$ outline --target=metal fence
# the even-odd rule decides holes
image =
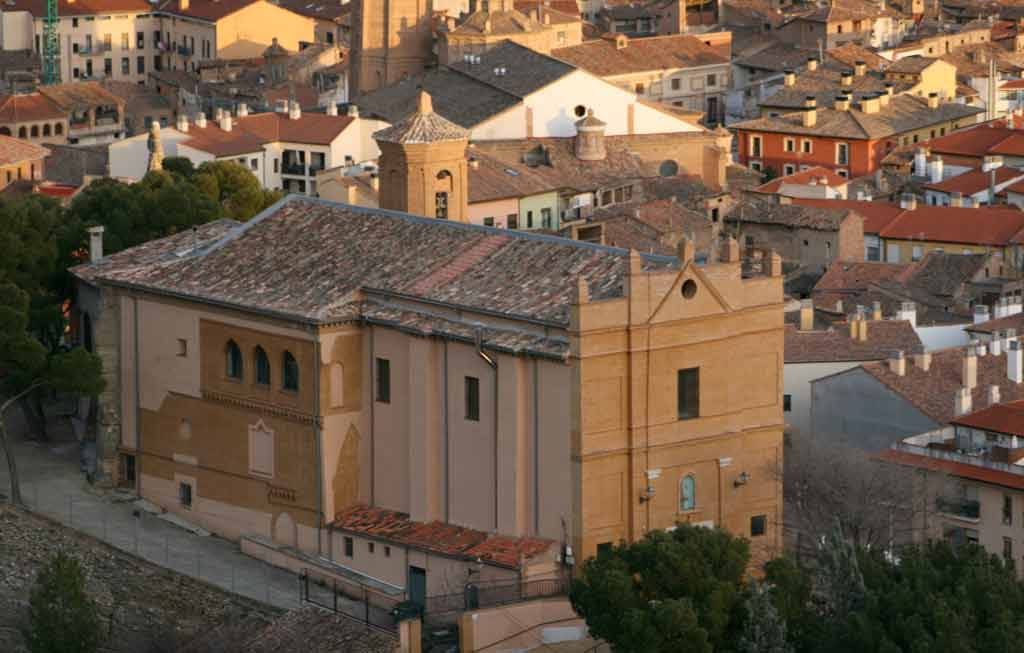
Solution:
[[[427,597],[423,609],[424,624],[441,626],[454,622],[460,613],[470,610],[499,606],[527,600],[567,595],[570,583],[569,579],[561,577],[528,581],[498,581],[487,583],[468,583],[461,593],[442,595]]]
[[[337,577],[307,568],[302,570],[299,579],[301,600],[324,608],[353,619],[369,627],[380,629],[391,634],[397,633],[396,612],[402,597],[389,596],[357,582],[341,580]]]

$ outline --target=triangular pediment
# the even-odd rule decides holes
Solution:
[[[680,270],[652,313],[649,322],[654,323],[665,322],[724,314],[730,312],[731,308],[702,269],[690,261]]]

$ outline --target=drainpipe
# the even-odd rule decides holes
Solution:
[[[369,327],[370,335],[370,396],[370,469],[370,506],[375,505],[375,419],[376,387],[377,381],[374,339],[375,332],[372,323]]]
[[[499,524],[499,483],[498,479],[499,437],[499,417],[498,413],[499,401],[498,361],[485,352],[482,347],[482,329],[476,329],[476,346],[478,355],[494,370],[493,400],[493,411],[494,447],[493,464],[494,486],[494,527],[496,532]]]
[[[321,396],[321,384],[320,379],[322,367],[320,334],[315,332],[316,337],[315,344],[314,391],[315,404],[314,409],[315,418],[314,427],[315,437],[314,441],[315,449],[314,453],[316,468],[317,516],[317,549],[318,557],[322,557],[323,552],[322,541],[322,533],[324,521],[323,506],[323,466]]]

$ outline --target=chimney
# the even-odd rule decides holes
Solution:
[[[939,97],[937,92],[930,92],[928,98],[928,107],[931,109],[937,109],[939,105]]]
[[[103,241],[104,227],[101,225],[87,228],[89,236],[89,254],[90,262],[96,262],[103,258]]]
[[[800,314],[800,331],[810,331],[814,329],[814,307],[812,299],[801,299]]]
[[[849,70],[845,70],[841,72],[840,84],[844,87],[848,87],[852,85],[853,81],[853,71]]]
[[[928,172],[927,173],[928,156],[929,152],[927,148],[920,146],[916,148],[914,155],[913,170],[913,174],[920,177],[927,176]]]
[[[875,95],[876,96],[866,96],[861,98],[860,105],[860,110],[866,114],[875,114],[879,112],[881,103],[879,97]]]
[[[866,317],[866,312],[862,311],[858,323],[858,327],[857,340],[863,342],[867,341],[868,333],[868,321]]]
[[[894,96],[894,84],[891,82],[885,82],[884,87],[884,94],[891,98]]]
[[[866,75],[866,65],[864,61],[860,60],[855,61],[854,74],[859,77]]]
[[[988,352],[988,348],[986,342],[981,342],[976,345],[975,349],[977,357],[982,358],[986,356]]]
[[[897,313],[896,319],[910,322],[912,327],[916,329],[916,306],[914,302],[901,302],[900,308]]]
[[[809,128],[814,127],[817,121],[816,104],[816,100],[814,96],[807,96],[803,113],[803,126]]]
[[[326,109],[326,115],[331,116],[338,116],[338,109],[336,104],[332,101],[328,103]]]
[[[950,193],[949,207],[962,208],[963,206],[963,197],[962,192],[954,191]]]
[[[222,130],[226,132],[230,132],[232,128],[232,117],[228,111],[224,111],[221,115],[219,121],[219,125]]]
[[[837,111],[848,111],[850,107],[850,98],[847,96],[836,96],[834,104],[834,109]]]
[[[969,345],[965,348],[965,352],[962,361],[962,384],[965,388],[974,389],[977,385],[977,358],[975,348]]]
[[[1007,353],[1007,374],[1010,381],[1016,384],[1020,384],[1024,378],[1024,366],[1022,366],[1022,354],[1021,343],[1017,340],[1013,340],[1009,342]]]
[[[575,123],[577,133],[574,142],[575,157],[582,161],[600,161],[606,159],[605,134],[606,124],[594,116],[593,109],[588,109],[586,116]]]
[[[196,116],[195,123],[197,127],[202,128],[206,128],[207,124],[206,116],[204,112],[199,112]]]
[[[374,192],[379,192],[379,177],[377,173],[371,173],[370,178],[371,186]]]
[[[795,85],[796,81],[796,73],[792,70],[788,69],[784,71],[784,85],[787,87],[791,87]]]
[[[189,128],[189,122],[187,117],[184,113],[180,113],[177,117],[176,122],[176,129],[180,132],[187,133]]]
[[[479,159],[475,157],[470,157],[469,162],[469,166],[474,169],[478,169],[479,167]]]
[[[933,184],[938,184],[943,180],[944,164],[941,156],[935,156],[929,164],[929,172],[930,182]]]
[[[1002,345],[1003,343],[1001,334],[999,330],[996,330],[989,344],[991,351],[992,356],[1000,356],[1002,353]]]
[[[988,406],[992,406],[996,405],[1000,403],[1000,386],[993,384],[989,386],[987,396],[988,394]]]
[[[882,310],[882,306],[880,301],[874,301],[872,307],[872,320],[879,321],[883,319]]]
[[[844,309],[843,301],[841,299],[837,299],[834,311],[837,313],[842,313]]]
[[[184,12],[188,11],[190,4],[190,0],[179,0],[178,5],[179,3],[179,11]]]
[[[289,107],[288,116],[290,120],[297,120],[301,119],[301,108],[298,101],[293,100],[289,102]]]
[[[928,372],[931,364],[931,354],[927,352],[921,352],[914,355],[914,366],[924,372]]]
[[[807,65],[806,67],[808,71],[816,71],[818,67],[818,61],[815,57],[811,57],[807,59]]]
[[[974,307],[973,318],[973,324],[979,324],[989,321],[990,317],[989,307],[983,304],[979,304]]]
[[[349,104],[347,108],[347,116],[354,118],[359,118],[359,109],[357,105],[353,104]]]
[[[972,412],[972,398],[971,389],[967,388],[960,388],[955,395],[954,415],[958,417],[966,414]]]
[[[859,329],[860,312],[859,311],[850,315],[848,319],[849,331],[849,338],[852,340],[857,340]]]
[[[248,116],[248,107],[246,103],[239,103],[237,107],[236,113],[238,118],[243,118]]]
[[[917,205],[916,196],[910,193],[905,193],[901,195],[900,204],[900,208],[911,211],[916,210]]]
[[[893,357],[888,360],[889,370],[898,376],[905,376],[906,368],[906,364],[904,352],[901,350],[895,352]]]

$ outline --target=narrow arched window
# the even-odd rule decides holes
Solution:
[[[240,380],[243,376],[243,361],[241,351],[237,344],[231,339],[226,346],[226,373],[229,378]]]
[[[295,358],[291,353],[286,351],[283,355],[282,374],[283,379],[282,386],[285,390],[297,391],[299,388],[299,370],[297,362]]]
[[[687,511],[695,509],[696,505],[695,496],[695,479],[693,475],[685,475],[680,482],[680,511]]]
[[[34,138],[38,138],[39,136],[39,129],[38,125],[33,125],[31,128],[31,137]]]
[[[56,123],[54,127],[54,133],[55,135],[59,135],[63,134],[63,127],[62,123]]]
[[[254,352],[254,363],[256,379],[256,383],[262,385],[270,385],[271,379],[271,374],[269,358],[265,351],[261,346],[257,346]]]
[[[18,137],[23,139],[26,138],[28,133],[26,127],[23,126],[19,128],[18,133]]]
[[[51,128],[50,124],[44,124],[43,126],[42,133],[44,137],[48,137],[51,136]]]

